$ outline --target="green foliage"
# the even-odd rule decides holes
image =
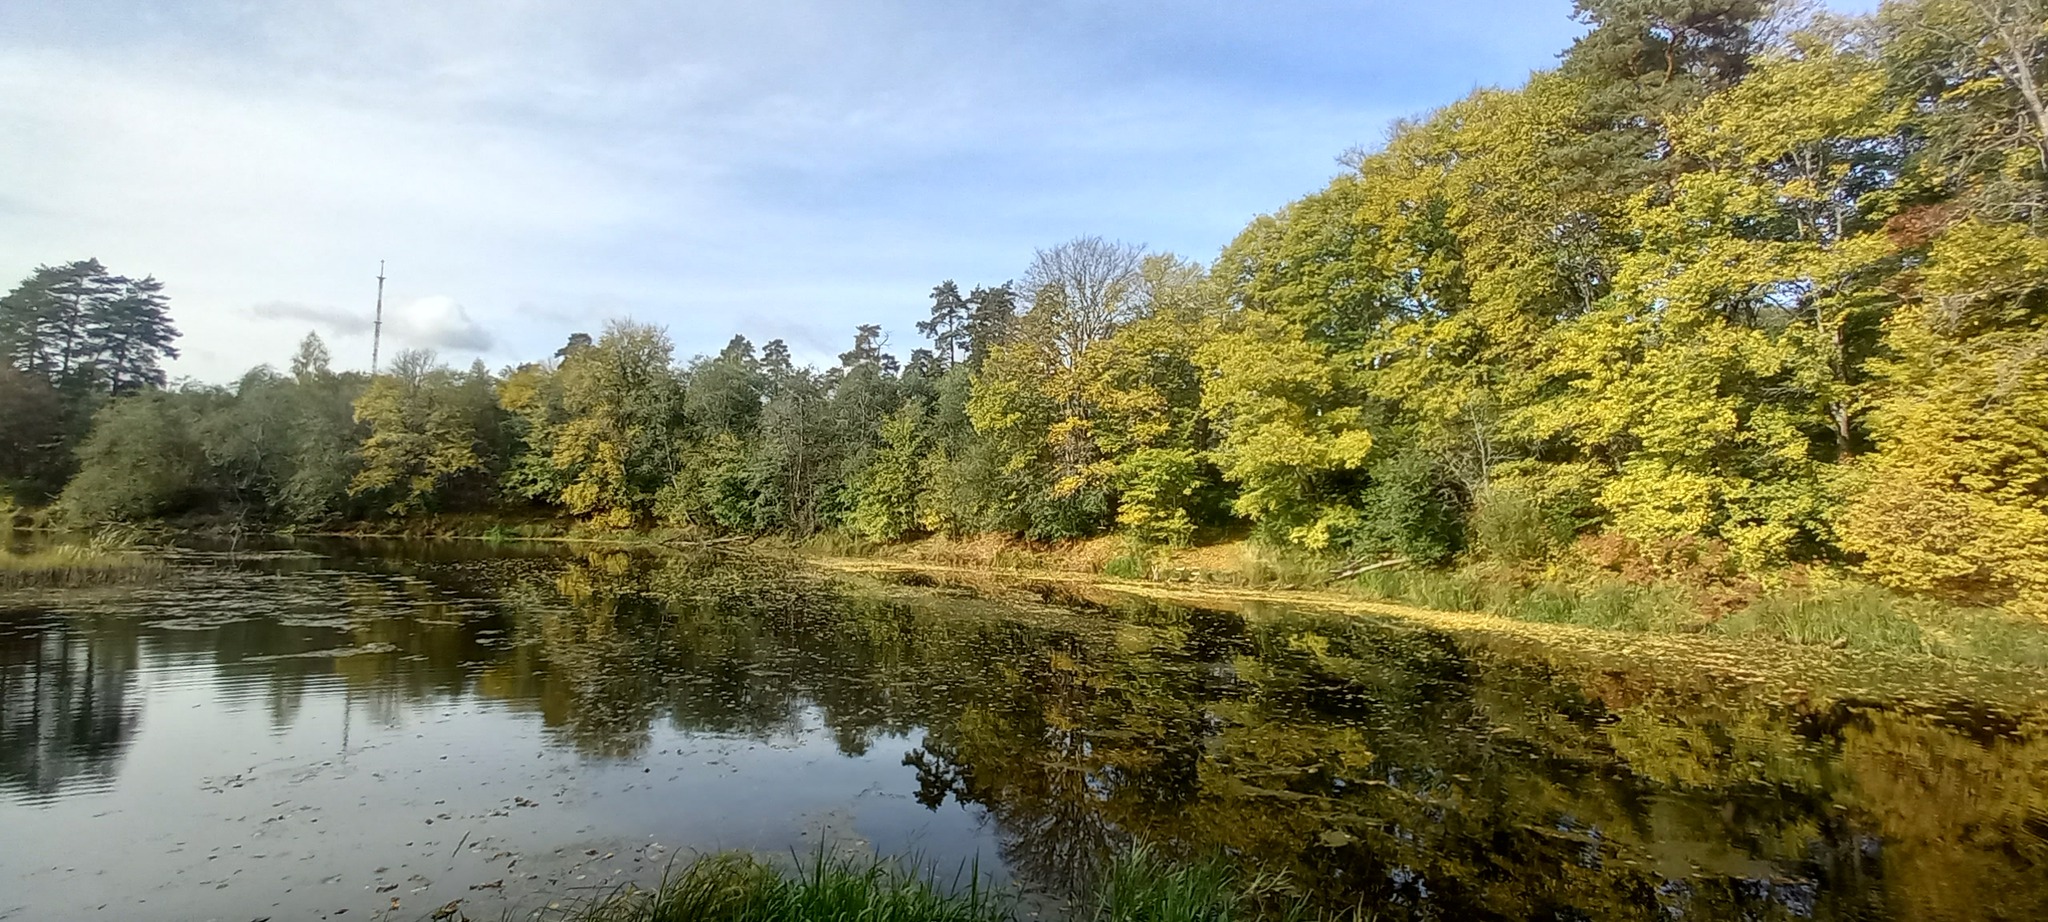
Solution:
[[[1382,453],[1368,468],[1369,485],[1361,492],[1360,505],[1363,521],[1353,541],[1357,550],[1392,557],[1403,557],[1418,565],[1434,566],[1448,562],[1464,543],[1463,505],[1434,459],[1418,446],[1410,442],[1396,451]]]
[[[895,541],[915,529],[918,523],[917,504],[920,485],[920,459],[925,452],[924,407],[909,402],[880,426],[881,448],[853,486],[856,498],[847,522],[857,533],[876,541]]]
[[[1345,473],[1363,467],[1374,443],[1357,407],[1346,405],[1341,371],[1326,353],[1271,316],[1250,313],[1221,328],[1201,348],[1200,357],[1212,377],[1202,396],[1205,411],[1215,420],[1222,437],[1212,455],[1223,474],[1240,488],[1234,508],[1284,539],[1314,549],[1330,547],[1358,525],[1360,517],[1353,499],[1337,489]]]
[[[41,501],[59,490],[70,473],[70,461],[63,450],[67,440],[66,407],[62,395],[42,377],[22,372],[10,366],[0,364],[0,418],[8,422],[0,431],[0,496],[10,501],[29,502]]]
[[[496,403],[491,376],[479,366],[463,374],[437,364],[432,352],[406,351],[395,358],[388,373],[379,375],[355,403],[355,420],[368,429],[360,450],[362,467],[350,483],[350,494],[380,498],[389,513],[399,516],[439,509],[445,496],[464,479],[486,472],[490,430],[495,426]]]
[[[87,523],[141,520],[179,515],[201,508],[214,490],[213,473],[198,435],[203,417],[228,399],[221,393],[203,390],[178,392],[151,391],[115,400],[96,414],[91,434],[78,449],[79,471],[60,495],[59,505],[72,520]]]
[[[592,347],[571,352],[559,371],[563,420],[543,437],[552,444],[551,463],[563,485],[556,500],[570,512],[613,527],[632,526],[651,510],[655,493],[671,479],[675,455],[675,428],[682,394],[671,366],[672,344],[660,328],[614,320]]]
[[[21,371],[40,376],[71,394],[125,394],[165,384],[161,361],[179,355],[173,344],[178,334],[170,321],[162,284],[151,276],[138,280],[112,274],[96,260],[90,259],[56,266],[42,266],[0,300],[0,360]]]
[[[678,365],[663,331],[622,321],[499,377],[429,368],[414,360],[370,384],[331,372],[316,341],[282,374],[254,371],[230,393],[192,392],[102,413],[66,495],[81,514],[122,519],[209,510],[289,522],[539,503],[604,526],[807,536],[840,528],[873,541],[993,531],[1048,541],[1121,533],[1153,547],[1248,530],[1263,544],[1329,560],[1483,565],[1518,579],[1545,579],[1581,541],[1647,548],[1712,548],[1727,572],[1853,565],[1888,588],[2040,614],[2048,605],[2048,230],[2038,206],[2048,189],[2048,6],[1971,0],[1894,0],[1870,17],[1810,15],[1759,0],[1581,0],[1585,32],[1556,68],[1513,88],[1487,88],[1396,126],[1382,150],[1348,154],[1343,176],[1249,224],[1209,267],[1089,236],[1039,250],[1015,286],[936,285],[919,331],[931,341],[899,362],[879,326],[861,325],[835,367],[798,367],[785,344],[734,337],[718,354]],[[156,358],[173,355],[160,289],[83,262],[40,269],[0,303],[0,411],[29,420],[0,433],[0,481],[25,502],[56,491],[99,400],[162,384]],[[1532,608],[1615,625],[1669,622],[1663,600],[1607,589],[1569,598],[1548,589]],[[1370,578],[1453,607],[1501,607],[1485,593],[1388,572]]]

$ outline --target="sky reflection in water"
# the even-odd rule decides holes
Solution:
[[[2048,750],[2036,712],[1828,699],[1769,705],[1713,679],[1576,666],[1517,648],[1370,619],[1181,608],[1037,585],[917,586],[801,575],[760,560],[343,543],[256,555],[182,554],[174,582],[142,590],[0,597],[0,919],[415,917],[457,898],[472,917],[659,875],[676,854],[727,847],[802,854],[818,847],[914,855],[946,876],[966,867],[1052,893],[1079,889],[1106,853],[1141,840],[1188,857],[1226,850],[1327,907],[1376,906],[1381,918],[2048,918]]]

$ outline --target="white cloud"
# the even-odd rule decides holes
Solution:
[[[330,335],[357,336],[370,332],[373,325],[373,317],[324,306],[278,301],[256,304],[250,310],[251,316],[263,320],[282,321],[297,324],[310,324],[316,331]]]
[[[494,342],[491,333],[475,323],[461,304],[446,296],[432,296],[412,301],[397,312],[391,325],[394,342],[404,346],[467,354],[489,352]]]
[[[931,285],[944,278],[994,284],[1019,273],[1035,247],[1094,232],[1207,257],[1248,219],[1322,183],[1343,147],[1378,135],[1385,120],[1548,62],[1572,29],[1566,0],[1425,5],[1325,0],[1248,7],[1226,4],[769,0],[749,4],[544,0],[337,0],[317,4],[77,0],[0,6],[0,274],[93,255],[118,272],[162,278],[184,337],[174,372],[225,381],[257,361],[281,362],[309,326],[330,338],[338,367],[367,367],[377,261],[389,259],[386,342],[480,353],[497,364],[550,354],[571,330],[597,331],[613,315],[666,324],[683,353],[715,350],[737,331],[760,342],[779,334],[829,360],[860,322],[883,322],[906,350]],[[1385,36],[1340,26],[1383,21]]]

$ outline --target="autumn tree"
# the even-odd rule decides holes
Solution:
[[[487,471],[488,427],[492,424],[496,406],[490,375],[479,366],[463,374],[441,365],[431,351],[406,350],[394,358],[388,371],[376,377],[355,404],[355,420],[367,429],[361,447],[361,468],[350,483],[350,493],[379,500],[387,512],[397,515],[436,511],[463,480]]]

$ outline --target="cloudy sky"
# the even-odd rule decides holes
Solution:
[[[1380,142],[1390,121],[1550,65],[1579,32],[1567,0],[984,0],[754,0],[718,3],[564,0],[17,0],[0,8],[0,284],[25,276],[37,265],[95,256],[118,272],[164,279],[185,339],[172,372],[217,382],[285,356],[309,329],[327,338],[341,366],[366,367],[377,261],[388,260],[386,352],[412,345],[499,365],[550,354],[568,334],[622,315],[666,325],[683,354],[714,350],[735,332],[787,340],[799,356],[822,360],[842,350],[859,322],[883,322],[896,350],[907,353],[935,282],[995,283],[1020,275],[1034,248],[1093,233],[1209,260],[1248,219],[1322,185],[1346,147]]]

